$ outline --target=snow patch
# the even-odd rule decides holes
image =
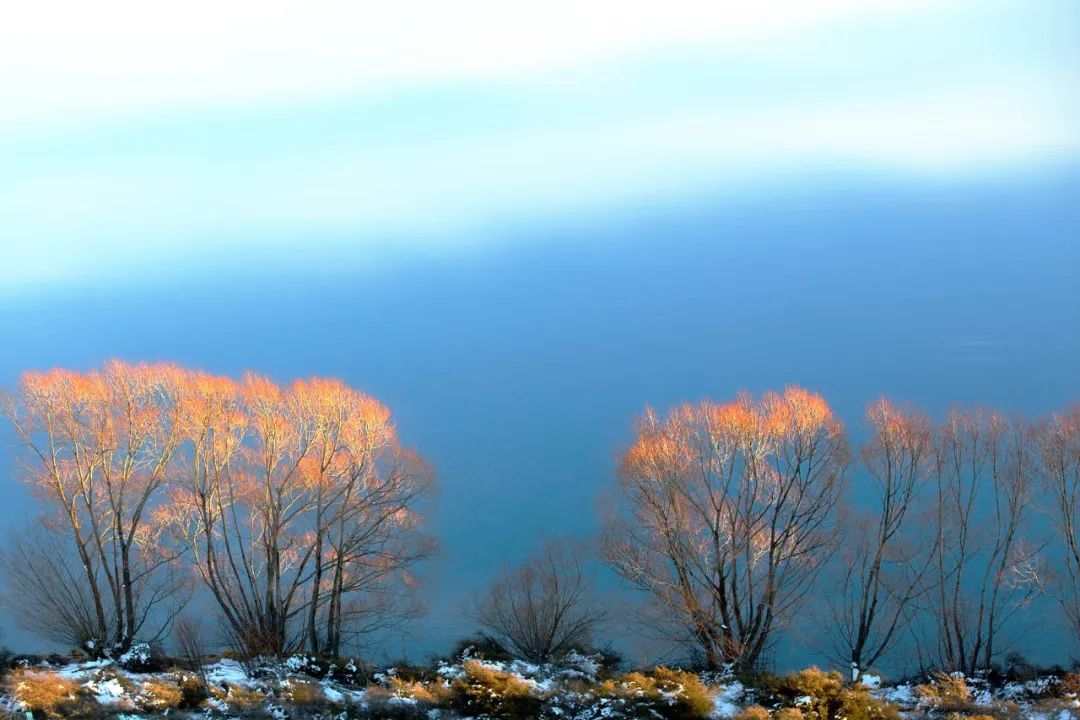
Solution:
[[[903,707],[907,707],[914,706],[917,702],[917,698],[914,691],[914,687],[908,683],[882,689],[878,694],[879,698],[887,702]]]
[[[718,718],[732,718],[740,711],[740,702],[744,701],[747,694],[743,685],[737,681],[733,681],[721,687],[719,691],[714,698],[714,702],[712,716]]]
[[[148,664],[151,658],[151,650],[148,644],[144,643],[136,643],[126,652],[121,655],[118,659],[119,664],[124,667],[141,666]]]
[[[88,681],[83,685],[95,694],[95,698],[99,704],[106,705],[118,703],[125,699],[125,688],[116,677],[112,677],[101,681]]]

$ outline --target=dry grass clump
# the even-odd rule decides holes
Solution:
[[[823,671],[816,667],[812,667],[780,677],[775,680],[777,692],[787,699],[800,703],[806,717],[815,720],[829,718],[828,707],[829,703],[836,700],[844,690],[844,682],[841,675],[834,671]]]
[[[233,684],[224,689],[216,686],[210,688],[210,695],[214,698],[223,702],[232,710],[243,711],[250,711],[263,706],[267,699],[265,695],[257,690]]]
[[[775,712],[775,720],[804,720],[804,714],[799,708],[791,707],[782,707]]]
[[[898,708],[873,697],[867,688],[861,685],[846,686],[840,673],[833,671],[825,672],[814,666],[804,670],[773,679],[773,691],[807,720],[895,720],[899,718]]]
[[[916,686],[915,693],[921,703],[940,709],[963,708],[970,704],[971,696],[970,689],[963,675],[937,672],[932,675],[929,683]]]
[[[330,704],[320,685],[314,681],[292,678],[287,683],[287,698],[293,705],[312,708],[317,707],[325,707]]]
[[[102,688],[106,685],[118,685],[123,691],[124,695],[129,694],[136,689],[136,683],[127,675],[119,670],[114,666],[105,666],[95,670],[87,679],[91,684]]]
[[[657,689],[664,694],[675,697],[677,704],[681,706],[693,716],[698,715],[704,716],[709,714],[713,708],[714,692],[702,682],[699,676],[694,673],[671,669],[663,667],[657,667],[652,673]]]
[[[426,720],[431,709],[451,706],[455,694],[450,685],[440,677],[428,682],[392,676],[388,676],[385,685],[368,687],[366,696],[373,706],[373,716],[383,720]]]
[[[1072,673],[1067,673],[1061,677],[1058,686],[1060,693],[1065,696],[1075,697],[1080,696],[1080,672],[1074,672]]]
[[[1017,702],[1011,701],[996,700],[992,704],[985,712],[977,714],[991,715],[998,720],[1021,720],[1025,715],[1020,706]]]
[[[229,687],[225,699],[226,703],[232,708],[242,710],[260,706],[267,700],[266,696],[258,690],[246,688],[241,686],[233,685]]]
[[[637,710],[662,717],[694,718],[707,716],[713,708],[713,691],[703,683],[696,674],[659,666],[649,673],[630,672],[605,680],[597,685],[594,690],[598,697],[618,702],[624,708],[633,706]]]
[[[50,720],[72,719],[77,720],[94,720],[104,717],[104,712],[90,691],[75,681],[54,672],[43,672],[20,669],[13,672],[7,680],[7,693],[24,708],[32,712],[35,718],[46,718]]]
[[[403,661],[399,661],[392,664],[391,669],[386,672],[387,680],[395,678],[409,682],[422,682],[432,680],[434,673],[430,668],[411,664]]]
[[[899,720],[901,716],[898,707],[873,697],[867,688],[861,685],[845,689],[841,695],[839,711],[835,717],[851,720]]]
[[[1032,704],[1030,715],[1033,717],[1038,717],[1055,718],[1055,720],[1069,720],[1070,717],[1074,720],[1080,720],[1080,706],[1074,705],[1071,699],[1058,699],[1050,698],[1039,700]]]
[[[950,712],[945,715],[945,720],[1019,720],[1025,716],[1020,711],[1019,707],[1012,703],[995,703],[987,708],[981,708],[989,712],[979,712],[973,708],[966,712]]]
[[[184,695],[177,683],[155,679],[151,679],[143,682],[139,692],[135,697],[136,705],[143,711],[163,711],[181,707],[184,702]]]
[[[178,707],[182,709],[197,709],[209,695],[205,680],[199,675],[179,670],[170,674],[181,695],[181,699]]]
[[[770,720],[770,712],[765,708],[759,705],[753,705],[742,709],[735,716],[735,720]]]
[[[387,680],[387,689],[393,697],[410,699],[427,705],[434,706],[448,703],[453,695],[450,685],[440,677],[431,682],[405,679],[397,676],[389,676]]]
[[[499,718],[511,718],[532,717],[538,715],[543,699],[534,692],[533,684],[477,660],[468,660],[463,664],[464,676],[454,680],[451,686],[450,704],[456,710],[466,715],[478,715]]]
[[[1023,714],[1019,705],[1014,702],[998,700],[988,704],[975,704],[972,699],[971,690],[962,674],[951,674],[943,672],[935,672],[928,683],[916,686],[915,691],[921,706],[944,712],[947,720],[1020,720]]]

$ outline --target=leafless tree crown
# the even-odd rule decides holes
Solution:
[[[488,593],[477,601],[474,608],[475,619],[523,659],[534,662],[548,662],[563,655],[573,648],[586,646],[604,613],[592,596],[593,588],[584,567],[584,549],[572,539],[553,539],[546,540],[541,551],[517,567],[505,571],[492,585]]]
[[[621,457],[620,474],[624,511],[610,522],[604,538],[607,562],[622,577],[648,595],[702,655],[708,667],[717,668],[726,663],[755,667],[768,647],[775,630],[789,620],[812,585],[832,544],[836,508],[848,460],[848,447],[843,428],[821,396],[791,386],[782,393],[769,393],[756,401],[745,395],[727,405],[708,402],[680,407],[663,419],[650,410],[638,421],[636,440]]]

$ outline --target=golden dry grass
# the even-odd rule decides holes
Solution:
[[[449,702],[454,690],[441,677],[432,682],[412,681],[396,676],[390,676],[387,681],[387,689],[392,697],[407,698],[428,705],[435,706]]]
[[[330,704],[320,685],[315,681],[295,679],[288,680],[288,700],[295,705],[305,707],[322,707]]]
[[[653,704],[660,710],[686,717],[704,717],[713,709],[714,691],[705,685],[696,674],[659,666],[648,673],[629,672],[602,681],[592,689],[600,698],[615,699],[628,704]]]
[[[54,672],[23,670],[16,670],[6,679],[7,691],[20,705],[34,714],[35,718],[85,720],[95,720],[104,716],[104,711],[89,691],[78,682]]]
[[[793,704],[798,698],[800,717],[811,720],[898,720],[899,710],[894,706],[874,698],[863,685],[847,686],[839,673],[834,671],[823,671],[814,666],[773,680],[773,690],[788,702]]]
[[[470,660],[463,663],[464,677],[455,679],[451,686],[450,703],[459,711],[468,714],[477,714],[495,717],[533,717],[540,710],[541,698],[533,692],[533,685],[517,676],[500,670],[477,660]]]
[[[144,682],[135,697],[136,705],[144,711],[162,711],[181,707],[184,702],[184,693],[176,682],[165,680],[152,679]]]
[[[1060,680],[1059,687],[1062,694],[1070,696],[1080,696],[1080,673],[1073,672],[1063,675]]]
[[[759,705],[753,705],[742,709],[735,716],[735,720],[770,720],[770,714],[767,709]]]
[[[784,707],[779,709],[775,713],[775,720],[804,720],[804,714],[799,708],[791,707]]]
[[[943,672],[937,672],[932,675],[930,682],[916,686],[915,693],[925,705],[941,708],[966,706],[970,701],[970,690],[965,679],[962,675],[953,675]]]
[[[266,702],[267,698],[264,694],[256,690],[237,685],[229,685],[227,689],[212,686],[210,693],[212,697],[225,703],[230,709],[244,711],[260,707]]]

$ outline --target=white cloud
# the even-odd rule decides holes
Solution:
[[[227,238],[237,244],[301,243],[316,251],[322,239],[352,235],[360,246],[394,238],[413,247],[459,244],[468,233],[505,219],[573,214],[627,202],[672,200],[688,193],[739,197],[794,169],[830,166],[927,175],[952,175],[1014,160],[1031,161],[1044,153],[1077,145],[1076,129],[1049,89],[1034,81],[1014,81],[997,86],[957,88],[947,95],[933,92],[788,107],[773,104],[739,109],[711,106],[574,125],[494,132],[412,151],[407,135],[390,147],[340,146],[332,154],[293,152],[243,160],[215,156],[136,155],[119,162],[48,173],[9,189],[0,203],[0,218],[9,233],[36,239],[11,258],[0,282],[66,276],[103,264],[132,263],[163,255],[178,241],[190,252],[212,252]],[[71,243],[72,236],[100,241]],[[30,266],[42,276],[27,275]]]
[[[396,244],[452,249],[504,220],[596,213],[637,202],[663,202],[691,196],[745,196],[769,184],[835,169],[952,177],[1007,169],[1080,150],[1076,70],[1053,50],[1014,41],[1012,17],[1032,21],[1029,0],[903,2],[854,0],[642,4],[557,2],[529,6],[463,0],[439,12],[424,4],[212,4],[19,4],[13,21],[0,26],[0,82],[7,96],[0,122],[0,244],[6,244],[0,286],[120,274],[187,254],[212,260],[239,246],[320,253],[333,237],[347,237],[371,255]]]
[[[79,121],[98,116],[169,111],[179,108],[251,102],[284,102],[459,79],[502,77],[549,70],[658,47],[698,42],[745,43],[839,20],[883,13],[906,14],[929,4],[929,0],[775,0],[757,4],[740,0],[678,0],[663,2],[553,0],[521,3],[489,0],[362,2],[291,1],[237,2],[202,0],[174,3],[116,0],[89,3],[44,1],[11,3],[0,26],[0,87],[4,88],[6,110],[0,123],[27,126]]]

